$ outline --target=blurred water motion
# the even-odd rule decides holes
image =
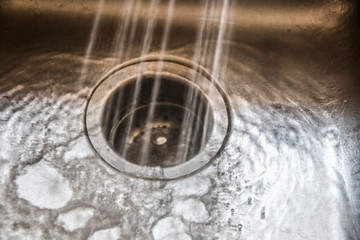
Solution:
[[[80,1],[32,1],[6,0],[1,2],[0,15],[0,185],[1,237],[19,239],[118,239],[273,239],[360,239],[360,163],[359,48],[359,10],[357,1],[241,1]],[[209,70],[226,93],[232,105],[233,119],[229,140],[221,154],[205,169],[187,178],[166,182],[132,178],[121,174],[103,163],[88,145],[83,130],[83,111],[87,96],[98,80],[115,65],[148,54],[161,55],[174,55],[195,62]]]

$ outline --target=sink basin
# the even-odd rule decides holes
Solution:
[[[35,1],[3,0],[0,5],[0,236],[5,239],[308,239],[360,239],[360,48],[359,5],[356,0],[333,0],[269,1],[259,0],[229,1],[149,0],[105,1],[39,0]],[[218,121],[221,134],[206,127],[206,139],[222,135],[216,144],[197,145],[184,164],[176,159],[169,163],[162,162],[156,174],[127,174],[130,170],[104,158],[104,146],[94,147],[84,115],[96,85],[133,59],[156,59],[170,62],[164,73],[172,81],[170,94],[161,88],[167,98],[182,96],[176,89],[198,89],[190,85],[180,85],[192,79],[172,80],[175,59],[206,77],[224,96],[225,104],[220,105],[200,86],[198,91],[205,94],[214,112],[214,127]],[[186,164],[196,157],[200,164],[189,164],[185,174],[172,171],[170,179],[160,177],[167,165]],[[172,138],[163,134],[171,122],[156,127],[155,147],[163,147]],[[183,110],[170,110],[174,112],[173,122],[181,126],[178,120]],[[195,117],[198,113],[204,123],[207,114],[189,110]],[[131,154],[131,161],[137,164],[137,148]],[[92,115],[104,115],[101,109],[92,108]],[[117,90],[111,96],[119,97],[123,94]],[[114,116],[121,110],[109,110]],[[148,63],[147,67],[153,69],[155,65]],[[203,137],[196,135],[196,143]]]

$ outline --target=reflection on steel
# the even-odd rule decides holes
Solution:
[[[110,237],[125,239],[332,239],[360,239],[360,13],[358,0],[178,0],[174,1],[154,0],[157,4],[156,13],[150,11],[151,0],[105,0],[102,10],[98,8],[100,0],[0,0],[0,220],[1,224],[0,239],[105,239]],[[221,127],[221,121],[232,124],[230,130],[222,129],[227,139],[215,158],[211,154],[204,157],[206,150],[216,154],[220,145],[207,145],[188,149],[194,153],[194,158],[185,158],[185,164],[200,155],[207,161],[201,171],[173,180],[153,181],[121,174],[95,154],[84,133],[83,122],[84,107],[92,88],[107,71],[131,59],[140,59],[145,52],[153,55],[156,63],[167,34],[168,40],[163,53],[205,67],[211,74],[206,77],[215,82],[224,93],[228,108],[212,106],[215,126]],[[150,134],[145,139],[162,153],[172,140],[168,127],[180,124],[174,120],[165,122],[164,115],[161,124],[147,128]],[[173,76],[177,68],[166,68],[162,72],[165,79],[175,79],[178,84],[184,82]],[[145,177],[161,179],[163,166],[157,166],[154,175],[145,170]],[[100,106],[99,111],[94,111],[95,125],[102,135]],[[114,151],[109,143],[112,138],[103,138],[105,147],[118,158],[121,153]],[[196,73],[183,78],[193,81],[198,78],[197,66],[186,66]],[[113,87],[105,95],[103,104],[116,92]],[[149,166],[134,163],[128,160],[129,165],[149,170]],[[231,112],[231,122],[225,120],[226,112]],[[134,80],[125,71],[122,79]],[[184,173],[175,173],[167,178],[177,177]],[[169,2],[176,2],[173,10]],[[147,76],[154,76],[154,72],[147,72]],[[205,118],[201,112],[195,115]],[[146,67],[155,68],[148,62]]]
[[[307,29],[316,29],[320,28],[326,30],[336,27],[341,24],[341,20],[344,16],[353,14],[355,4],[350,1],[302,1],[295,1],[291,2],[285,1],[274,2],[263,1],[242,1],[238,3],[234,1],[228,11],[228,24],[235,26],[236,28],[245,29],[253,31],[285,30],[290,29],[297,32],[301,32]],[[64,1],[58,0],[54,1],[44,0],[40,0],[35,2],[18,0],[14,0],[3,3],[3,10],[5,14],[16,14],[31,11],[36,14],[51,17],[55,15],[69,16],[70,17],[75,14],[81,18],[86,18],[95,14],[98,6],[98,1],[94,0],[87,1],[80,4],[74,1]],[[194,1],[190,3],[187,1],[177,1],[174,10],[174,17],[173,22],[177,25],[188,26],[188,24],[193,24],[201,20],[201,14],[203,10],[203,5],[201,1]],[[126,7],[126,1],[108,1],[103,10],[102,18],[121,18],[124,13],[119,10]],[[147,0],[142,2],[138,21],[143,22],[147,22],[147,11],[150,7],[151,1]],[[157,21],[162,22],[166,21],[166,6],[167,2],[162,2],[156,15]],[[219,22],[221,17],[221,7],[212,16],[209,21]]]

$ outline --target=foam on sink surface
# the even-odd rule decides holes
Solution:
[[[25,169],[25,173],[17,177],[15,181],[17,185],[17,193],[19,197],[25,199],[33,205],[42,209],[57,209],[62,207],[66,205],[72,197],[73,193],[73,190],[68,180],[63,177],[58,171],[50,166],[45,162],[40,162],[34,166],[30,166]]]

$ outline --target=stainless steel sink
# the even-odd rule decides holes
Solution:
[[[238,1],[201,1],[177,0],[171,9],[172,1],[148,0],[108,1],[39,0],[35,1],[15,0],[2,0],[0,5],[0,234],[2,239],[267,239],[360,239],[360,48],[359,4],[356,0]],[[116,65],[146,56],[170,56],[196,63],[208,71],[214,81],[225,93],[229,100],[230,122],[226,141],[211,161],[193,174],[174,180],[148,180],[126,175],[107,164],[92,148],[85,135],[83,119],[87,100],[95,84]],[[136,160],[136,150],[131,157]]]

